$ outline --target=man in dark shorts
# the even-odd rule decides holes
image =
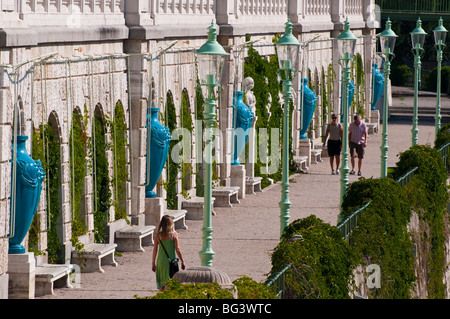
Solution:
[[[342,145],[342,134],[343,130],[341,124],[337,122],[337,116],[334,114],[332,114],[332,121],[329,125],[328,123],[327,127],[323,146],[324,148],[327,141],[328,135],[329,137],[327,147],[328,153],[330,160],[330,164],[332,172],[332,175],[339,175],[339,170],[340,156]],[[334,160],[336,163],[336,172],[334,169]]]
[[[354,169],[355,165],[355,158],[358,157],[358,176],[361,176],[362,159],[364,158],[365,148],[367,145],[367,129],[365,123],[361,121],[361,117],[358,115],[354,115],[354,121],[350,124],[349,129],[350,152],[352,169],[350,174],[354,175],[355,173]]]

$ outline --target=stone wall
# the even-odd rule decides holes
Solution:
[[[273,54],[272,37],[283,30],[288,16],[294,24],[294,33],[303,43],[319,35],[306,49],[308,67],[319,76],[331,63],[335,70],[339,70],[333,40],[342,29],[344,20],[348,17],[356,35],[361,36],[357,51],[364,55],[366,76],[370,75],[371,53],[376,24],[373,18],[373,0],[292,0],[272,1],[228,0],[214,1],[133,0],[69,1],[63,2],[28,0],[18,1],[0,0],[0,136],[0,239],[0,283],[0,298],[7,298],[7,285],[9,219],[11,187],[11,142],[14,124],[13,111],[15,102],[21,105],[23,134],[31,136],[32,129],[50,121],[59,135],[61,154],[61,204],[60,242],[64,248],[64,262],[70,262],[71,215],[70,131],[74,109],[88,114],[87,136],[92,137],[92,121],[96,108],[112,119],[116,101],[122,101],[129,134],[127,138],[127,168],[129,179],[127,183],[126,206],[127,216],[133,224],[145,224],[146,116],[148,106],[159,106],[163,125],[168,91],[172,96],[179,124],[182,116],[190,116],[195,121],[195,51],[204,43],[208,27],[213,19],[219,26],[219,41],[230,54],[224,69],[223,88],[217,111],[219,128],[224,138],[220,149],[219,174],[222,183],[228,184],[230,175],[233,90],[236,78],[239,87],[242,81],[243,59],[236,61],[233,54],[236,46],[244,43],[246,34],[260,40],[256,46],[263,56]],[[92,170],[88,170],[85,177],[85,224],[91,233],[94,227],[93,217],[94,185]],[[46,192],[43,191],[38,209],[41,225],[41,233],[38,249],[43,251],[47,248],[46,225],[48,218],[46,210]],[[297,95],[295,105],[292,131],[295,151],[298,147],[299,112]],[[182,91],[187,93],[190,114],[180,114]],[[339,77],[335,84],[334,106],[339,106]],[[107,150],[109,170],[113,171],[113,152]],[[15,67],[18,71],[19,85],[13,85]],[[157,195],[165,198],[165,189],[158,185]],[[192,174],[190,194],[195,192],[195,179]],[[114,211],[111,207],[108,222],[114,222]],[[313,124],[320,128],[315,139],[320,138],[322,122]],[[191,163],[195,163],[199,156],[192,151]],[[301,76],[297,78],[293,88],[298,91]],[[111,131],[106,134],[107,143],[112,141]],[[177,184],[177,192],[181,194],[181,180]],[[198,141],[192,138],[193,149]],[[26,148],[31,151],[30,139]],[[169,50],[161,56],[161,49]],[[116,191],[111,184],[111,192]],[[88,162],[94,160],[88,156]],[[38,262],[45,262],[45,257]]]

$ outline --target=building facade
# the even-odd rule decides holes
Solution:
[[[335,81],[329,81],[330,106],[316,108],[309,134],[308,145],[320,144],[324,125],[330,113],[340,113],[340,68],[334,41],[343,28],[344,21],[348,18],[353,32],[358,36],[357,52],[361,58],[364,80],[356,91],[367,96],[358,104],[368,120],[374,113],[370,108],[371,69],[375,58],[375,31],[376,25],[374,0],[97,0],[0,0],[0,142],[0,298],[8,298],[8,237],[11,233],[11,176],[12,140],[15,135],[29,136],[26,146],[33,159],[41,156],[47,174],[33,228],[33,243],[38,263],[70,263],[75,238],[81,230],[74,225],[76,219],[81,222],[82,235],[96,241],[96,212],[104,209],[102,224],[112,231],[117,220],[127,218],[133,225],[145,225],[150,208],[145,198],[147,139],[147,115],[149,107],[159,107],[160,121],[166,126],[183,127],[187,125],[197,131],[201,112],[198,108],[195,50],[205,43],[207,28],[213,20],[219,27],[219,41],[230,54],[225,63],[218,109],[218,129],[221,135],[216,170],[219,182],[226,186],[232,184],[231,160],[233,117],[233,91],[241,87],[244,76],[244,63],[250,41],[257,52],[266,59],[275,54],[273,38],[282,32],[288,17],[294,25],[294,33],[305,46],[303,50],[299,75],[294,82],[294,91],[298,92],[302,76],[314,80],[319,105],[323,106],[325,79],[334,69]],[[183,198],[196,195],[201,154],[193,151],[174,175],[173,192],[167,187],[172,165],[169,161],[155,190],[163,201],[171,191],[177,199],[171,209],[180,209]],[[299,132],[301,124],[300,95],[295,93],[292,125],[293,153],[302,153]],[[78,138],[82,138],[84,149],[83,169],[76,173],[75,156],[80,144]],[[102,209],[100,195],[109,192],[111,205]],[[106,188],[101,188],[101,169],[108,176]],[[110,242],[115,236],[110,234],[100,240]],[[49,249],[53,245],[58,247],[52,258]],[[31,239],[27,237],[24,243],[28,250]],[[192,151],[199,141],[192,139]],[[126,172],[125,176],[119,177],[121,171]]]

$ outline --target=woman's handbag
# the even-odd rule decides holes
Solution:
[[[165,252],[165,253],[169,260],[169,278],[172,278],[175,273],[179,271],[179,266],[178,264],[179,260],[180,259],[176,258],[172,260],[171,260],[162,242],[160,238],[161,247],[162,246]]]

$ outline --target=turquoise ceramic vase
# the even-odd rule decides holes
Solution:
[[[233,134],[234,142],[233,159],[231,165],[240,165],[239,158],[243,150],[248,139],[254,116],[252,109],[246,105],[243,101],[243,91],[234,91],[234,102],[233,123],[235,123],[234,133]]]
[[[312,119],[315,110],[317,98],[316,93],[308,87],[308,79],[303,77],[302,85],[299,91],[301,96],[303,93],[302,110],[302,127],[300,131],[300,139],[306,139],[308,138],[306,133],[308,129]]]
[[[171,137],[169,128],[162,125],[158,119],[159,108],[151,108],[151,114],[147,116],[147,127],[149,134],[147,142],[147,156],[150,156],[150,171],[147,171],[147,174],[150,174],[148,184],[145,188],[145,198],[155,198],[157,194],[153,191],[160,177],[168,155],[170,145]]]
[[[11,216],[13,222],[14,236],[9,239],[9,254],[18,254],[25,253],[25,248],[21,244],[29,229],[37,209],[40,198],[42,187],[42,183],[45,177],[45,173],[42,167],[40,160],[33,160],[26,151],[25,144],[28,136],[17,135],[16,184],[15,211],[15,216]]]
[[[373,80],[372,85],[373,99],[371,104],[371,108],[372,110],[376,110],[375,104],[376,105],[381,95],[382,90],[384,86],[384,78],[383,74],[380,73],[378,69],[378,64],[375,63],[371,66],[373,66]]]

